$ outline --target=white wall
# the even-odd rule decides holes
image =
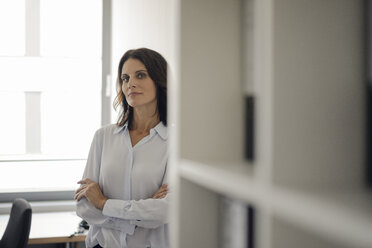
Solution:
[[[112,72],[113,92],[115,92],[117,67],[121,56],[128,50],[142,47],[146,47],[154,50],[160,53],[168,60],[170,49],[170,0],[112,0]],[[112,114],[112,121],[115,122],[118,115],[114,112]],[[113,97],[115,97],[116,93],[114,93]]]

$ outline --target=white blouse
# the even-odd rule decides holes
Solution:
[[[169,247],[168,226],[168,204],[169,192],[164,199],[152,199],[152,197],[162,184],[167,183],[166,177],[168,153],[167,141],[168,137],[167,128],[161,121],[157,126],[150,130],[150,134],[142,139],[133,148],[131,142],[127,123],[122,128],[114,124],[105,126],[96,132],[92,143],[83,177],[98,182],[103,193],[108,199],[102,211],[96,208],[84,198],[77,203],[77,214],[91,225],[85,242],[88,248],[93,247],[98,244],[105,248],[122,247],[135,248],[139,247],[164,248]]]

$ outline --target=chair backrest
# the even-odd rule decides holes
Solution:
[[[30,204],[25,200],[20,198],[16,198],[13,202],[11,211],[8,223],[4,233],[0,241],[0,248],[26,248],[28,242],[31,225],[31,221],[32,211]]]

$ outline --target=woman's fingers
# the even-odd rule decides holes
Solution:
[[[88,178],[84,179],[83,179],[77,182],[79,184],[81,184],[81,186],[77,189],[75,193],[75,197],[74,198],[78,201],[84,197],[87,197],[87,190],[90,185],[95,183],[95,182]]]
[[[86,187],[81,187],[76,191],[75,196],[75,200],[80,201],[84,196],[85,198],[86,191]]]
[[[155,194],[156,195],[160,194],[167,191],[167,188],[166,187],[163,187],[159,188]]]
[[[88,178],[84,178],[86,179],[83,179],[77,182],[79,184],[84,184],[95,183],[95,182]]]
[[[79,193],[79,192],[87,187],[87,185],[85,184],[81,185],[75,192],[75,194]]]
[[[74,198],[78,201],[82,199],[84,197],[90,202],[97,208],[102,210],[104,206],[107,200],[107,199],[103,194],[101,189],[98,183],[88,178],[81,180],[78,183],[82,185],[76,190]]]
[[[84,196],[85,195],[81,192],[77,194],[75,194],[75,197],[74,197],[76,201],[80,201]]]
[[[169,192],[163,192],[159,194],[158,194],[155,199],[160,199],[164,198],[167,194]]]
[[[167,193],[167,191],[163,192],[162,192],[158,194],[158,197],[161,198],[165,197],[165,196]]]
[[[168,190],[167,188],[162,188],[158,190],[157,193],[158,194],[165,192],[169,191]]]
[[[163,184],[157,191],[154,195],[153,198],[156,199],[164,198],[168,192],[168,184]]]
[[[168,185],[167,184],[163,184],[159,189],[158,192],[161,192],[169,190],[168,189]]]

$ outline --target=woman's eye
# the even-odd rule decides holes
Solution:
[[[122,80],[123,82],[127,83],[129,81],[129,77],[123,77]]]
[[[140,73],[136,76],[140,79],[145,78],[146,75],[144,73]]]

